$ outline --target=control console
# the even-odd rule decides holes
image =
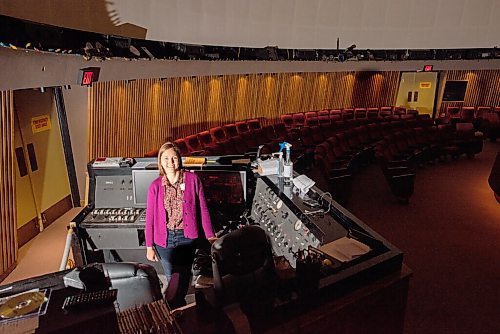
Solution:
[[[95,208],[82,220],[86,223],[133,223],[137,222],[138,223],[145,222],[145,210],[140,208]]]
[[[307,249],[309,246],[318,247],[324,238],[323,233],[309,224],[308,218],[304,216],[300,210],[294,210],[293,204],[280,196],[280,191],[275,185],[263,180],[271,181],[268,177],[258,178],[251,213],[253,220],[259,224],[263,229],[267,231],[271,239],[275,255],[280,256],[284,256],[292,266],[295,266],[295,254],[300,250]]]

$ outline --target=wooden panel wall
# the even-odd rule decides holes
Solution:
[[[1,137],[0,148],[1,159],[0,164],[0,282],[14,267],[17,260],[17,230],[16,215],[15,192],[14,155],[14,118],[13,95],[12,91],[2,91],[0,94],[0,133]]]
[[[89,127],[89,160],[99,156],[141,156],[146,152],[157,147],[167,140],[179,138],[205,130],[211,127],[240,120],[257,117],[262,118],[264,123],[273,122],[282,114],[315,110],[326,108],[363,107],[393,105],[397,94],[400,72],[335,72],[333,73],[299,73],[211,76],[107,82],[94,84],[89,95],[90,122]]]
[[[463,102],[442,102],[439,109],[440,113],[445,113],[447,106],[500,106],[500,70],[473,70],[469,71],[459,70],[453,70],[451,71],[444,71],[443,74],[445,77],[443,82],[455,80],[467,80],[468,82],[465,98]]]

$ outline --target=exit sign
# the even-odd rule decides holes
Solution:
[[[423,69],[424,72],[429,72],[433,70],[433,65],[425,65]]]
[[[98,80],[100,69],[99,67],[87,67],[89,68],[84,68],[79,70],[78,81],[77,83],[83,86],[89,86],[94,82],[98,81]]]

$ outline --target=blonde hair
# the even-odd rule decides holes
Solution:
[[[167,150],[172,149],[174,150],[177,156],[180,170],[182,167],[182,159],[181,155],[180,150],[177,145],[172,142],[165,142],[159,149],[158,156],[158,160],[157,162],[160,175],[165,175],[165,172],[161,164],[161,157],[163,153]]]

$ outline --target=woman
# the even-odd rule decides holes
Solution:
[[[179,149],[173,143],[167,142],[160,147],[158,154],[158,165],[160,176],[152,182],[149,188],[146,212],[146,227],[145,232],[147,252],[147,260],[156,261],[160,260],[169,282],[166,294],[166,298],[172,308],[185,305],[185,300],[191,277],[191,268],[194,256],[194,240],[204,235],[198,229],[200,219],[205,238],[211,240],[215,238],[201,182],[199,178],[195,173],[182,170],[182,162]]]

